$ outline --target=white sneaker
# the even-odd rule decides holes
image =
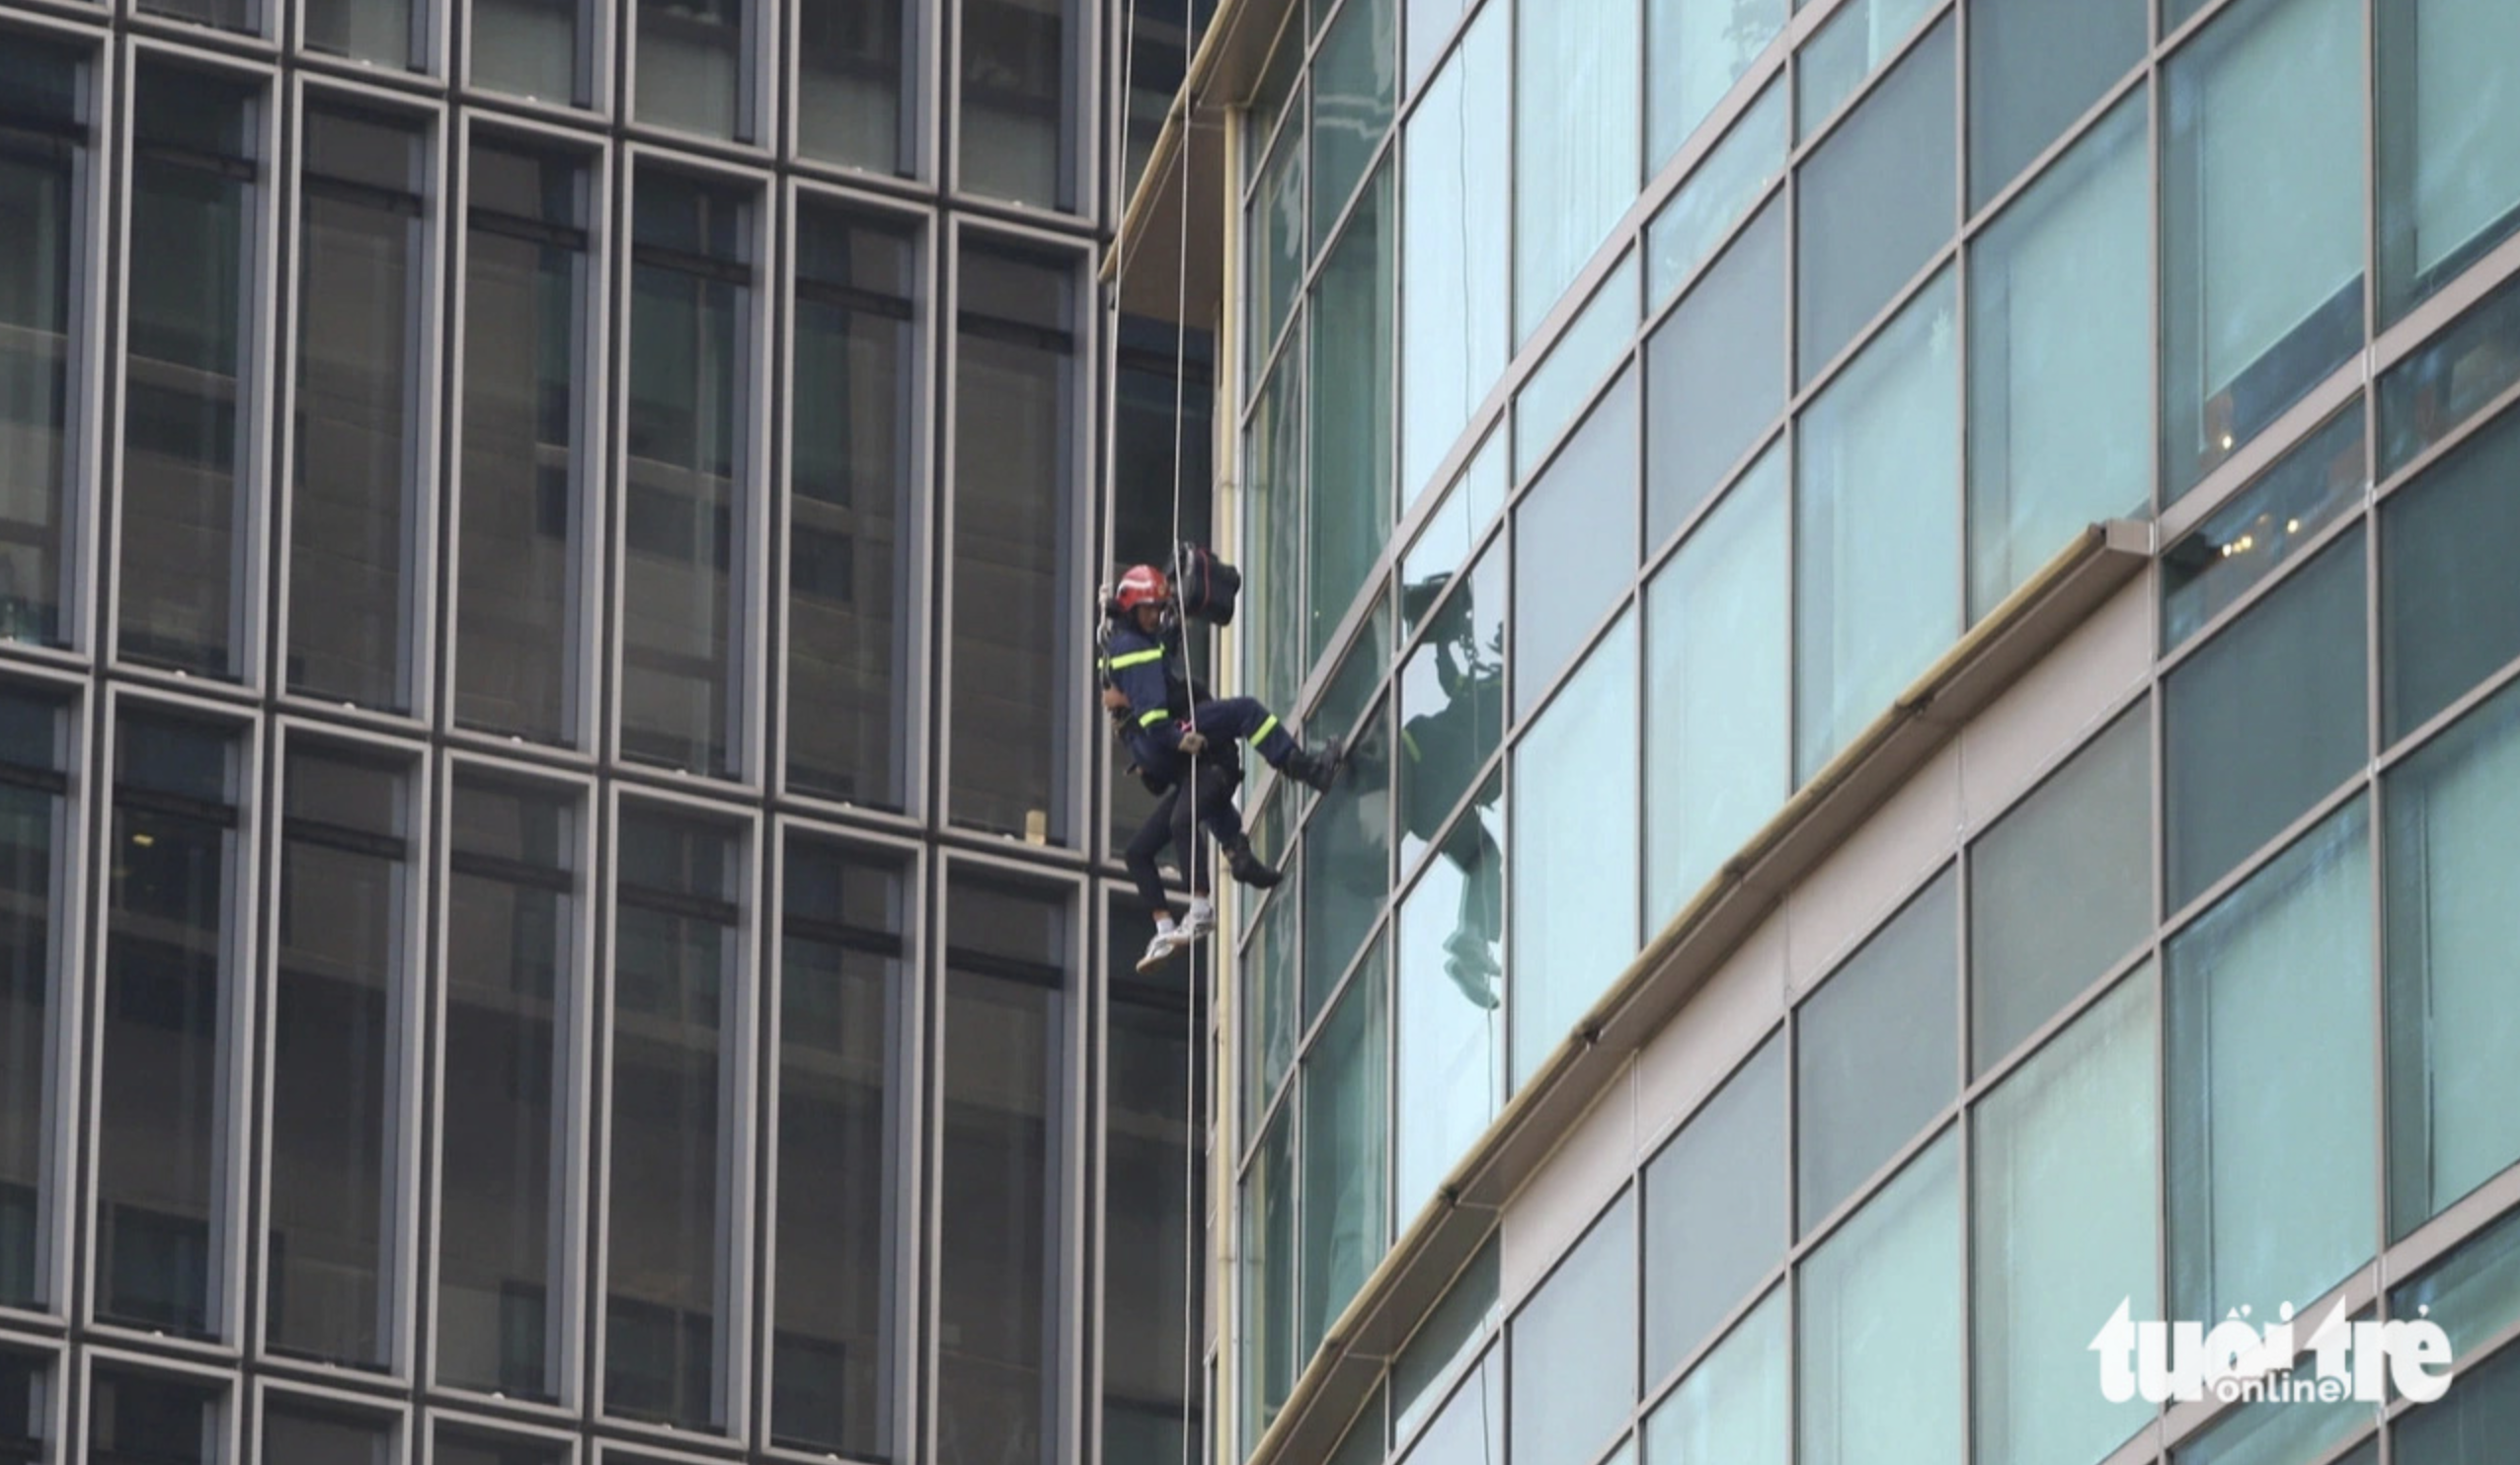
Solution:
[[[1137,964],[1136,969],[1142,973],[1149,972],[1167,964],[1176,953],[1189,943],[1190,938],[1185,935],[1181,925],[1168,925],[1159,929],[1151,939],[1145,951]]]
[[[1217,928],[1216,910],[1212,900],[1206,897],[1194,897],[1189,904],[1184,919],[1175,927],[1184,944],[1213,934]]]

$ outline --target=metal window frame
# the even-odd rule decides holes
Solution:
[[[382,1425],[386,1430],[387,1460],[379,1465],[403,1465],[414,1458],[415,1406],[405,1400],[387,1400],[329,1388],[278,1382],[270,1377],[250,1377],[250,1436],[255,1442],[253,1449],[258,1457],[268,1457],[268,1418],[276,1402],[280,1408],[298,1407],[343,1418],[357,1418],[361,1424]]]
[[[611,119],[615,113],[615,32],[630,29],[617,23],[618,6],[576,0],[572,97],[566,104],[512,94],[476,78],[472,55],[474,8],[479,0],[442,0],[448,19],[447,50],[439,72],[452,90],[462,96],[468,109],[488,102],[529,117],[586,124]],[[454,16],[461,9],[460,30]]]
[[[780,70],[772,61],[783,40],[771,0],[732,0],[740,9],[740,36],[737,46],[736,124],[733,137],[721,137],[660,121],[640,119],[637,98],[642,0],[630,0],[616,7],[595,3],[595,11],[615,10],[618,16],[616,135],[627,135],[636,146],[701,147],[766,167],[777,149],[775,92]]]
[[[414,1430],[422,1465],[436,1465],[438,1440],[441,1429],[449,1428],[508,1437],[513,1440],[544,1445],[557,1452],[561,1465],[576,1465],[585,1447],[585,1434],[579,1430],[562,1430],[445,1408],[430,1408]]]
[[[210,1465],[241,1465],[246,1458],[241,1447],[248,1402],[239,1397],[247,1383],[236,1373],[105,1345],[72,1349],[70,1367],[77,1369],[76,1387],[69,1390],[71,1416],[65,1419],[63,1437],[76,1440],[76,1451],[65,1452],[65,1458],[89,1459],[95,1427],[94,1405],[96,1375],[102,1369],[198,1388],[207,1395],[204,1406],[209,1419],[202,1459]]]
[[[964,43],[968,28],[965,9],[974,0],[927,0],[936,6],[952,5],[949,43],[939,47],[942,69],[927,73],[940,79],[941,107],[929,110],[928,116],[941,120],[943,141],[950,151],[937,154],[927,175],[942,182],[959,207],[967,200],[1013,223],[1073,229],[1079,224],[1100,224],[1104,190],[1099,186],[1105,142],[1098,122],[1105,44],[1103,38],[1109,5],[1079,0],[1059,0],[1063,45],[1056,151],[1058,155],[1057,203],[1050,205],[1010,199],[971,190],[964,177]],[[1080,289],[1079,300],[1095,297]]]

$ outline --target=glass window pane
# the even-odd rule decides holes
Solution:
[[[1466,574],[1436,573],[1402,584],[1403,613],[1425,618],[1426,632],[1399,674],[1398,805],[1404,868],[1420,859],[1502,741],[1505,724],[1504,671],[1505,553],[1492,546]],[[1471,844],[1448,851],[1465,871],[1479,863]],[[1470,837],[1471,828],[1463,826],[1457,837]]]
[[[74,460],[71,433],[74,324],[88,309],[81,283],[82,182],[92,167],[77,95],[86,71],[77,52],[11,34],[0,79],[11,99],[12,145],[0,153],[0,215],[16,221],[0,238],[0,420],[8,424],[0,440],[0,640],[61,645],[69,635],[64,616],[68,491]]]
[[[1243,955],[1244,1058],[1243,1077],[1245,1143],[1266,1116],[1267,1106],[1292,1068],[1299,1032],[1300,892],[1302,869],[1299,860],[1280,861],[1284,884],[1251,922],[1252,932]]]
[[[1491,1348],[1479,1360],[1473,1372],[1456,1390],[1401,1460],[1403,1465],[1448,1465],[1474,1460],[1492,1462],[1507,1458],[1505,1380],[1506,1370],[1502,1348]]]
[[[2244,1304],[2266,1316],[2288,1301],[2304,1306],[2373,1254],[2374,1120],[2367,1085],[2335,1078],[2372,1071],[2371,902],[2367,807],[2358,799],[2260,871],[2173,941],[2166,956],[2171,1318],[2217,1318]]]
[[[2377,7],[2379,325],[2387,327],[2520,226],[2520,9],[2491,0],[2416,0]]]
[[[1392,119],[1397,92],[1396,0],[1354,0],[1342,7],[1322,40],[1312,68],[1311,195],[1310,245],[1316,252],[1322,247]],[[1381,206],[1388,217],[1390,203]]]
[[[1307,664],[1320,658],[1383,548],[1393,524],[1391,388],[1394,370],[1395,248],[1391,175],[1386,168],[1363,193],[1347,229],[1320,269],[1310,328],[1312,413],[1305,531],[1307,538],[1307,628],[1303,651]]]
[[[209,1465],[223,1458],[222,1389],[102,1364],[93,1369],[86,1423],[86,1458],[90,1465]]]
[[[968,244],[962,261],[953,528],[951,808],[957,823],[1063,842],[1072,838],[1064,735],[1078,705],[1074,485],[1078,461],[1075,263]]]
[[[2390,1307],[2394,1317],[2427,1316],[2444,1330],[2456,1354],[2464,1358],[2520,1319],[2520,1212],[2509,1212],[2410,1282],[2392,1290]]]
[[[1956,1030],[1958,990],[1956,881],[1947,870],[1885,925],[1800,1007],[1795,1023],[1798,1232],[1809,1232],[1950,1103],[1959,1088]]]
[[[55,1300],[45,1274],[56,1247],[50,1222],[58,1146],[52,1137],[59,1115],[54,1094],[59,1075],[55,1027],[67,993],[56,993],[55,899],[69,815],[68,800],[46,787],[67,772],[61,743],[66,714],[50,703],[12,688],[0,691],[0,762],[8,770],[0,788],[0,1306],[37,1307]]]
[[[566,1445],[534,1438],[501,1434],[493,1431],[439,1424],[434,1430],[431,1465],[567,1465],[570,1456]]]
[[[1501,775],[1490,779],[1445,844],[1445,857],[1431,862],[1402,906],[1399,923],[1394,1158],[1396,1212],[1412,1216],[1500,1108],[1504,1092],[1496,948],[1502,925]]]
[[[1969,924],[1973,1074],[1987,1071],[2148,936],[2152,928],[2152,794],[2150,722],[2141,704],[2091,740],[2052,777],[2007,813],[1970,849]]]
[[[2142,0],[2008,0],[1973,6],[1969,14],[1968,50],[1970,205],[1973,211],[2000,193],[2013,178],[2087,110],[2142,56],[2147,44],[2147,7]],[[2144,242],[2131,251],[2101,258],[2145,260]],[[2110,317],[2097,310],[2083,318],[2086,324]],[[2143,189],[2141,166],[2131,169],[2137,190]]]
[[[1931,5],[1931,0],[1850,0],[1797,52],[1797,132],[1806,137],[1813,133],[1909,35]]]
[[[1304,366],[1299,322],[1297,335],[1262,388],[1245,433],[1244,573],[1246,592],[1242,617],[1248,630],[1242,637],[1244,671],[1254,695],[1272,709],[1292,706],[1304,672],[1306,605],[1302,590],[1302,561],[1307,542],[1302,531],[1305,457],[1303,453]]]
[[[1644,1465],[1693,1465],[1700,1461],[1739,1465],[1787,1465],[1790,1421],[1787,1400],[1790,1315],[1785,1287],[1779,1286],[1697,1363],[1684,1381],[1651,1410],[1643,1431]]]
[[[965,0],[956,13],[959,24],[961,143],[959,181],[964,191],[1045,207],[1067,208],[1075,204],[1073,100],[1078,61],[1074,53],[1079,27],[1070,0]]]
[[[1493,186],[1509,169],[1508,112],[1494,101],[1505,94],[1511,30],[1504,7],[1487,7],[1472,22],[1456,53],[1411,116],[1404,140],[1402,276],[1409,283],[1402,309],[1401,495],[1409,501],[1427,484],[1505,366],[1508,355],[1507,191]],[[1412,56],[1416,54],[1417,2],[1412,0]]]
[[[749,139],[747,0],[636,0],[636,111],[639,121],[725,139]]]
[[[1385,1456],[1384,1396],[1378,1385],[1377,1390],[1328,1458],[1328,1465],[1382,1465]],[[1152,1460],[1144,1465],[1157,1465]]]
[[[731,1236],[725,1228],[743,1118],[727,1098],[727,1076],[739,1060],[745,968],[739,898],[745,887],[743,840],[734,833],[633,806],[621,814],[611,1034],[604,1409],[614,1415],[700,1428],[716,1427],[730,1418],[723,1390]]]
[[[1469,0],[1407,0],[1406,19],[1406,74],[1412,81],[1421,76],[1435,59],[1440,50],[1453,37]]]
[[[306,0],[301,10],[302,43],[311,51],[333,54],[396,69],[426,70],[415,32],[418,22],[411,0]]]
[[[1514,514],[1514,557],[1519,572],[1514,595],[1513,703],[1516,720],[1526,718],[1628,586],[1638,553],[1638,379],[1630,368],[1612,385],[1522,501]]]
[[[906,24],[906,0],[805,0],[796,13],[798,81],[797,147],[803,156],[890,173],[908,173],[913,146],[905,135],[905,78],[916,53]]]
[[[1650,172],[1669,161],[1784,26],[1788,11],[1786,0],[1646,0],[1647,145],[1644,162]]]
[[[586,81],[589,59],[582,0],[471,0],[469,13],[470,84],[555,105],[586,105],[591,99]]]
[[[440,1086],[435,1337],[438,1379],[449,1384],[535,1399],[559,1397],[564,1330],[568,1326],[565,1201],[570,1110],[570,1033],[586,1021],[577,1004],[583,966],[579,850],[583,818],[575,794],[484,780],[459,769],[451,798],[442,1073],[463,1078]]]
[[[737,770],[744,548],[749,537],[747,489],[753,475],[751,349],[753,306],[748,256],[751,211],[741,192],[716,190],[667,174],[644,171],[637,180],[621,577],[621,743],[625,755],[706,775],[730,776]]]
[[[1637,1397],[1637,1241],[1634,1192],[1623,1194],[1550,1274],[1510,1326],[1511,1458],[1521,1465],[1590,1465],[1606,1440],[1624,1426]]]
[[[2367,486],[2362,403],[2358,400],[2287,453],[2164,555],[2162,637],[2165,650],[2175,648],[2256,583],[2266,578],[2339,515],[2359,505]]]
[[[54,1459],[50,1443],[62,1431],[52,1410],[52,1365],[46,1356],[0,1352],[0,1451],[10,1451],[10,1458],[32,1465],[44,1465]],[[1380,1465],[1378,1448],[1372,1458],[1375,1465]],[[1381,1443],[1378,1432],[1375,1443]]]
[[[1959,442],[1953,290],[1948,272],[1906,308],[1800,419],[1796,504],[1796,783],[1809,779],[1929,666],[1958,634],[1960,538],[1956,524]]]
[[[2163,469],[2166,499],[2176,499],[2271,423],[2361,341],[2363,234],[2362,110],[2334,100],[2363,95],[2363,12],[2355,0],[2244,0],[2219,13],[2202,35],[2170,58],[2163,110]]]
[[[1102,1317],[1130,1322],[1104,1328],[1100,1345],[1104,1465],[1179,1465],[1185,1426],[1200,1439],[1206,1399],[1185,1368],[1185,1316],[1201,1316],[1205,1307],[1207,1166],[1193,1162],[1191,1147],[1205,1131],[1194,1126],[1190,1068],[1206,1011],[1192,1012],[1179,985],[1151,989],[1115,974],[1110,987],[1107,1108],[1103,1123],[1104,1161]],[[1143,907],[1115,900],[1111,931],[1142,929]],[[1114,939],[1111,956],[1124,967],[1135,959],[1135,945]],[[1195,1389],[1191,1408],[1182,1406],[1185,1385]],[[1200,1266],[1188,1264],[1195,1243]]]
[[[919,582],[912,552],[923,455],[913,427],[920,376],[915,319],[916,240],[911,231],[858,216],[809,207],[799,217],[793,400],[820,404],[791,418],[785,770],[791,788],[885,809],[903,809],[906,798],[909,617],[896,614]]]
[[[2520,973],[2509,955],[2520,948],[2520,859],[2515,859],[2515,830],[2520,830],[2520,696],[2505,690],[2387,776],[2385,888],[2393,1236],[2403,1236],[2520,1158],[2520,1073],[2508,1059],[2520,1049]]]
[[[1963,1457],[1960,1206],[1956,1136],[1947,1133],[1817,1250],[1801,1269],[1797,1299],[1800,1315],[1797,1442],[1804,1465],[1937,1465]]]
[[[262,1414],[259,1465],[393,1465],[399,1456],[397,1430],[391,1424],[365,1416],[267,1397]]]
[[[1386,964],[1378,942],[1323,1028],[1304,1063],[1301,1152],[1303,1178],[1302,1307],[1298,1352],[1308,1356],[1383,1256],[1392,1225],[1383,1191],[1388,1177]]]
[[[1459,1377],[1473,1348],[1485,1340],[1503,1317],[1499,1288],[1499,1241],[1492,1235],[1459,1272],[1394,1360],[1390,1375],[1393,1438],[1404,1439],[1439,1406],[1452,1382]]]
[[[2503,284],[2447,329],[2394,365],[2382,378],[2379,393],[2380,437],[2379,470],[2384,479],[2456,430],[2520,381],[2520,280]]]
[[[1783,1257],[1789,1240],[1785,1042],[1780,1034],[1764,1042],[1645,1167],[1645,1378],[1649,1386],[1669,1376]],[[1659,1454],[1650,1430],[1648,1460],[1670,1458]]]
[[[406,771],[402,766],[298,740],[287,755],[276,958],[272,1022],[270,1174],[267,1224],[267,1338],[272,1349],[341,1362],[379,1365],[390,1361],[393,1249],[401,1165],[401,1054],[416,1047],[401,1019],[410,1006],[406,933],[412,928]]]
[[[1610,368],[1623,358],[1638,322],[1636,256],[1630,251],[1553,345],[1547,357],[1529,376],[1513,404],[1516,481],[1526,480],[1559,439],[1566,425],[1591,399],[1595,389]]]
[[[2505,1348],[2472,1369],[2463,1367],[2452,1390],[2439,1401],[2403,1417],[2394,1426],[2392,1459],[2404,1465],[2481,1465],[2520,1435],[2520,1349]]]
[[[134,67],[130,219],[128,241],[118,568],[118,655],[213,677],[241,675],[254,593],[243,586],[243,547],[254,511],[250,477],[262,458],[252,444],[257,412],[248,289],[258,275],[259,90],[142,60]]]
[[[2159,1020],[2150,968],[2135,973],[2004,1082],[1973,1114],[1974,1345],[1978,1365],[1972,1393],[1977,1458],[1989,1465],[2053,1465],[2099,1460],[2154,1415],[2154,1407],[2138,1400],[2112,1405],[2094,1384],[2087,1343],[2096,1323],[2127,1301],[2135,1319],[2158,1318],[2159,1217],[2155,1047]]]
[[[1771,84],[1690,175],[1647,226],[1649,302],[1654,308],[1670,298],[1761,199],[1783,171],[1788,145],[1785,86]],[[1767,0],[1740,0],[1747,4],[1762,4]]]
[[[898,1070],[911,994],[901,935],[911,897],[907,872],[896,861],[794,835],[788,842],[783,887],[773,1263],[778,1282],[772,1294],[771,1433],[778,1441],[876,1459],[895,1453],[896,1320],[900,1299],[902,1193],[912,1184],[901,1145],[907,1097]]]
[[[954,1343],[940,1357],[935,1387],[939,1465],[1050,1465],[1059,1458],[1059,1402],[1065,1173],[1071,1151],[1063,1118],[1072,1081],[1066,1069],[1070,968],[1067,900],[1060,894],[958,880],[948,894],[954,913],[945,984],[943,1055],[937,1324]]]
[[[1783,452],[1771,450],[1740,479],[1646,588],[1646,930],[1659,930],[1780,807],[1791,791],[1789,605],[1787,598],[1788,514]]]
[[[2164,743],[2168,909],[2183,905],[2361,766],[2365,757],[2365,622],[2362,531],[2357,529],[2255,605],[2179,666],[2166,678]]]
[[[1798,187],[1797,382],[1809,383],[1927,262],[1954,230],[1956,171],[1953,155],[1954,62],[1950,21],[1946,18],[1857,108],[1804,164]]]
[[[1283,133],[1262,169],[1245,223],[1247,278],[1242,291],[1254,308],[1246,368],[1251,380],[1265,373],[1294,305],[1298,302],[1308,257],[1305,211],[1306,155],[1302,116],[1299,113]]]
[[[214,1336],[225,1308],[226,1199],[235,1164],[226,1093],[234,992],[234,904],[238,888],[236,735],[216,727],[126,709],[118,735],[98,1095],[96,1309],[101,1318],[197,1337]]]
[[[1787,401],[1786,337],[1785,210],[1772,202],[1737,238],[1647,344],[1647,543],[1650,549],[1668,541],[1752,448],[1763,442]]]
[[[2385,501],[2380,519],[2383,736],[2393,741],[2424,723],[2520,653],[2520,578],[2509,572],[2520,548],[2520,498],[2510,491],[2520,471],[2520,414],[2498,421],[2424,471],[2424,476]]]
[[[2128,99],[2008,209],[1971,247],[1969,372],[1970,619],[1986,615],[2092,521],[2148,510],[2151,497],[2149,361],[2152,349],[2147,120],[2141,94]]]
[[[1605,636],[1514,753],[1512,964],[1522,975],[1513,1016],[1512,1072],[1516,1086],[1531,1076],[1632,958],[1638,947],[1637,647],[1636,617],[1628,613]]]
[[[585,421],[583,375],[590,283],[584,173],[576,161],[477,143],[471,155],[471,204],[467,242],[456,634],[456,720],[466,726],[548,741],[571,742],[584,729],[577,651],[584,635]]]
[[[2350,1400],[2321,1403],[2314,1394],[2310,1402],[2257,1401],[2233,1410],[2171,1452],[2169,1465],[2315,1465],[2327,1459],[2338,1446],[2375,1423],[2375,1407]],[[2334,1465],[2379,1465],[2376,1441],[2335,1459]]]
[[[1337,789],[1319,799],[1304,833],[1302,907],[1303,1019],[1307,1025],[1316,1017],[1380,913],[1389,888],[1391,854],[1389,791],[1392,753],[1386,704],[1378,702],[1361,717],[1338,705],[1361,684],[1370,691],[1390,661],[1378,637],[1369,636],[1343,666],[1312,725],[1346,738],[1347,765]]]
[[[1244,1181],[1240,1199],[1243,1403],[1242,1452],[1247,1453],[1274,1422],[1303,1361],[1296,1332],[1298,1198],[1295,1189],[1294,1114],[1292,1105],[1282,1108],[1271,1122]]]
[[[1638,177],[1638,0],[1555,0],[1551,5],[1518,7],[1515,88],[1514,345],[1518,347],[1532,336],[1634,198]]]

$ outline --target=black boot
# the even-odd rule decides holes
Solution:
[[[1289,754],[1281,768],[1286,774],[1319,793],[1326,794],[1333,788],[1343,764],[1345,751],[1339,739],[1333,739],[1318,750],[1298,748]]]
[[[1276,887],[1283,879],[1282,873],[1259,859],[1245,838],[1225,848],[1228,871],[1235,880],[1247,886],[1263,889]]]

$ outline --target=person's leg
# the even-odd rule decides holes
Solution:
[[[1237,882],[1258,888],[1271,888],[1281,882],[1283,874],[1260,859],[1253,851],[1233,797],[1242,780],[1238,762],[1221,760],[1212,765],[1202,763],[1196,785],[1197,816],[1226,858],[1228,871]]]
[[[1193,726],[1210,743],[1236,742],[1246,745],[1274,767],[1324,793],[1334,781],[1342,753],[1335,742],[1318,751],[1305,749],[1276,716],[1257,700],[1246,696],[1203,701],[1194,712]]]
[[[1184,925],[1175,923],[1170,910],[1170,902],[1155,860],[1190,807],[1177,784],[1167,789],[1133,837],[1123,857],[1140,894],[1153,912],[1154,933],[1136,968],[1145,973],[1160,966],[1193,938]]]

